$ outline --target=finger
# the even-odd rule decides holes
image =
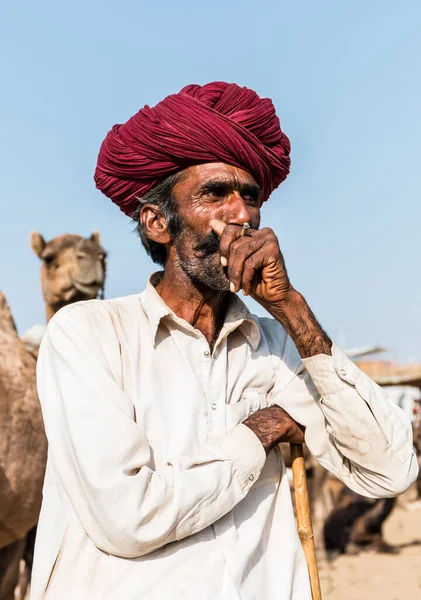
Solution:
[[[289,442],[292,443],[300,444],[305,443],[305,427],[296,422],[295,423],[294,429],[290,438]]]
[[[229,262],[229,258],[231,249],[231,245],[237,240],[242,239],[246,237],[251,240],[251,235],[246,236],[242,236],[243,228],[238,225],[229,224],[225,227],[220,238],[219,251],[221,258],[221,263],[225,266],[227,266]]]
[[[238,238],[242,233],[237,234],[236,232],[237,228],[241,233],[239,226],[231,225],[226,224],[224,221],[218,219],[214,219],[209,222],[212,229],[220,239],[220,244],[219,251],[221,258],[221,264],[225,267],[227,266],[228,262],[229,247],[232,241]]]
[[[214,232],[216,233],[218,237],[221,237],[224,230],[227,225],[224,221],[217,219],[212,219],[209,223]]]
[[[250,256],[245,263],[244,262],[241,286],[245,295],[248,295],[256,291],[256,285],[262,281],[262,269],[271,264],[275,266],[278,262],[282,269],[282,258],[277,247],[269,240],[264,240],[259,250]]]
[[[265,265],[267,259],[265,249],[263,245],[259,251],[249,256],[244,263],[243,268],[241,283],[241,287],[243,291],[244,295],[250,295],[256,283],[256,276],[258,273]]]
[[[294,433],[290,439],[289,440],[288,439],[289,443],[298,444],[304,444],[305,442],[305,436],[303,432],[297,431],[299,432]]]
[[[242,288],[243,272],[244,266],[247,260],[255,253],[259,250],[262,245],[262,240],[258,238],[252,238],[248,236],[244,236],[239,238],[230,244],[229,248],[228,267],[227,274],[231,284],[231,292],[237,292]]]

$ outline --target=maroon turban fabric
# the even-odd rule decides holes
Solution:
[[[272,191],[288,176],[290,165],[290,145],[288,137],[283,133],[272,100],[260,98],[253,90],[224,82],[215,82],[202,86],[189,84],[177,94],[168,96],[154,107],[146,106],[122,125],[115,125],[107,135],[100,149],[94,178],[97,188],[117,204],[126,215],[131,216],[138,204],[135,198],[143,196],[166,177],[192,165],[216,162],[222,162],[242,169],[250,173],[261,187],[263,201],[267,200]]]

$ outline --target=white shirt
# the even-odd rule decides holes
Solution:
[[[267,457],[257,437],[242,423],[253,411],[277,403],[306,428],[306,443],[316,459],[354,490],[373,497],[392,496],[404,491],[416,478],[418,467],[413,451],[411,427],[407,418],[364,373],[334,345],[332,356],[319,355],[302,361],[282,326],[272,319],[253,317],[238,298],[233,295],[224,324],[212,353],[203,335],[169,309],[150,283],[142,294],[107,301],[90,301],[65,307],[52,320],[42,343],[38,364],[38,386],[49,445],[49,452],[30,600],[307,600],[311,597],[305,560],[297,534],[284,462],[277,448]]]

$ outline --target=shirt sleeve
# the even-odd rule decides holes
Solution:
[[[371,497],[392,497],[404,492],[417,479],[418,465],[413,447],[411,423],[402,410],[388,399],[386,392],[358,368],[335,344],[332,348],[332,356],[320,355],[301,360],[290,339],[286,346],[286,361],[293,372],[288,381],[281,377],[276,381],[272,394],[272,402],[281,406],[298,422],[306,426],[305,439],[310,452],[326,468],[357,493]]]
[[[40,349],[37,372],[39,394],[52,462],[61,484],[84,530],[97,547],[108,553],[124,557],[135,557],[147,554],[166,544],[192,535],[208,526],[223,516],[245,497],[253,483],[259,476],[266,460],[264,449],[256,436],[245,426],[240,424],[215,443],[201,447],[195,456],[173,456],[162,470],[156,471],[151,468],[151,449],[141,423],[136,423],[133,403],[118,383],[104,346],[83,305],[74,305],[59,312],[50,323]],[[118,349],[117,337],[114,346]]]

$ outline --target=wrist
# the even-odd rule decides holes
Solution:
[[[308,306],[302,294],[292,287],[290,289],[282,300],[269,304],[265,306],[266,310],[279,322],[287,328],[288,324],[293,322],[296,318],[298,314],[302,314]]]
[[[291,430],[291,425],[288,421],[279,418],[279,412],[282,410],[275,406],[259,410],[243,421],[243,425],[247,426],[258,438],[267,454],[279,443],[280,439],[287,438]]]

